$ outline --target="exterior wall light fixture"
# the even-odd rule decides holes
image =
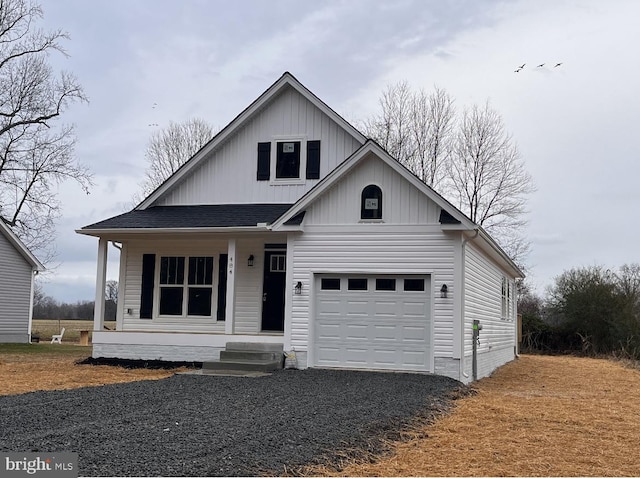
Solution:
[[[443,284],[440,290],[441,298],[447,298],[448,292],[448,288],[446,284]]]
[[[249,268],[254,266],[254,256],[252,253],[248,258],[247,264]]]
[[[298,281],[296,285],[294,290],[296,295],[301,295],[302,289],[302,282],[300,281]]]

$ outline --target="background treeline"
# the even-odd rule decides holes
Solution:
[[[572,269],[561,274],[547,291],[546,298],[542,299],[525,288],[521,293],[518,304],[523,322],[523,335],[522,350],[556,353],[581,353],[589,355],[613,354],[622,358],[640,359],[640,264],[622,265],[617,271],[595,266]]]
[[[82,320],[93,320],[94,314],[94,301],[80,301],[73,303],[60,302],[51,297],[44,294],[42,287],[37,284],[34,291],[34,300],[33,319],[40,319]],[[105,293],[106,293],[105,308],[105,320],[115,320],[116,316],[117,302],[117,295],[118,285],[117,281],[107,281]]]

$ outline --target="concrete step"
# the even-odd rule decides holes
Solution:
[[[277,370],[283,368],[282,360],[224,360],[226,361],[206,362],[203,363],[202,368],[203,373],[207,373],[209,371],[219,371],[223,370],[227,371],[231,370],[236,371],[253,371],[268,372]]]
[[[276,352],[283,353],[283,344],[266,343],[238,342],[226,342],[226,351],[242,351],[265,352]]]
[[[274,352],[250,351],[248,350],[224,350],[220,352],[220,361],[237,361],[235,360],[243,361],[245,360],[250,361],[275,361],[280,360],[283,355],[283,351]]]

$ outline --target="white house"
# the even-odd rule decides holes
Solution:
[[[39,271],[44,270],[44,266],[39,261],[0,217],[0,343],[29,343],[31,333],[33,294],[33,282],[35,274]]]
[[[295,351],[298,367],[337,367],[428,372],[450,376],[465,382],[481,377],[514,358],[516,343],[515,280],[524,275],[490,237],[469,219],[331,109],[290,74],[285,73],[171,177],[132,211],[82,228],[77,233],[99,237],[93,356],[118,358],[209,361],[218,359],[227,342],[281,344],[286,352]],[[117,330],[103,331],[105,270],[108,241],[121,246]],[[474,320],[479,321],[479,340],[474,339]]]

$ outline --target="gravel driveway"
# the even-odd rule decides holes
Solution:
[[[269,474],[282,474],[294,467],[312,463],[351,447],[378,447],[374,438],[401,428],[412,417],[446,407],[448,393],[463,386],[459,382],[440,376],[309,369],[304,371],[285,370],[260,378],[178,375],[164,380],[128,383],[64,391],[37,392],[14,396],[0,397],[0,451],[72,451],[80,453],[80,476],[223,476]]]

